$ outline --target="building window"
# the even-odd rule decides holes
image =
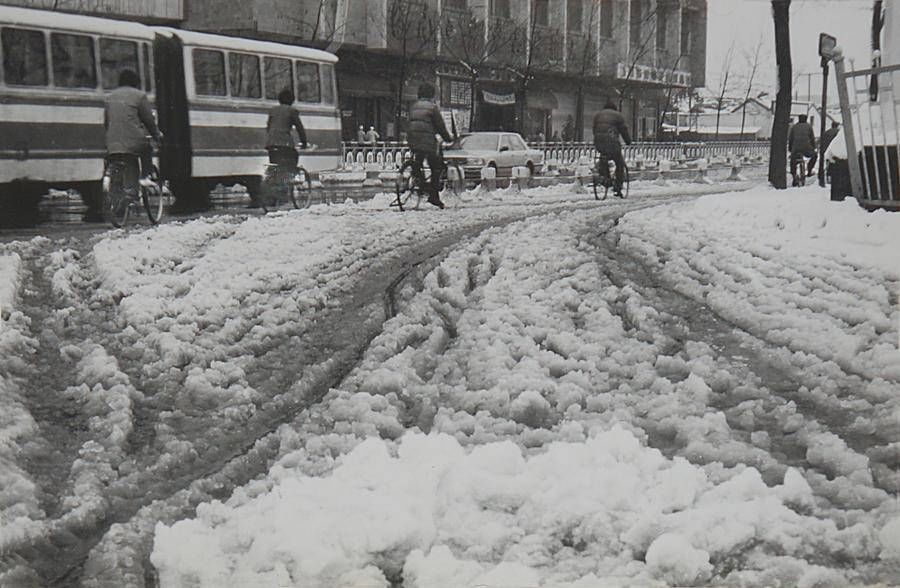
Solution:
[[[601,0],[600,5],[600,36],[607,38],[613,38],[614,8],[613,0]]]
[[[113,89],[118,87],[118,79],[121,72],[127,70],[139,73],[138,58],[138,48],[136,42],[114,39],[100,38],[100,47],[101,83],[104,89]]]
[[[54,85],[59,87],[78,88],[96,88],[97,80],[93,38],[88,36],[56,33],[51,33],[51,54],[53,66]]]
[[[567,30],[577,32],[581,32],[583,29],[583,0],[567,0]]]
[[[5,27],[0,32],[2,43],[4,80],[7,85],[34,86],[47,86],[49,80],[47,63],[45,39],[43,32]]]
[[[471,105],[472,96],[471,85],[468,81],[457,80],[446,78],[442,78],[441,85],[441,105],[447,107],[467,107]]]
[[[294,86],[291,61],[289,59],[265,57],[264,62],[265,97],[270,100],[276,100],[279,92],[285,89],[292,90]]]
[[[632,0],[631,3],[630,28],[630,42],[633,51],[638,50],[642,43],[640,38],[641,30],[641,23],[643,16],[643,0]]]
[[[656,29],[656,42],[657,50],[662,51],[667,50],[668,14],[668,7],[660,2],[657,7],[657,11],[656,16],[657,20]]]
[[[298,61],[296,63],[297,93],[297,100],[303,102],[310,102],[317,103],[321,101],[321,92],[319,76],[319,69],[318,64]]]
[[[490,13],[492,17],[507,19],[510,17],[510,0],[490,0]]]
[[[220,51],[201,49],[193,49],[193,63],[195,87],[196,94],[207,96],[226,96],[225,60],[224,53]]]
[[[462,11],[467,9],[467,0],[443,0],[442,8],[447,9]]]
[[[682,10],[681,37],[681,55],[690,55],[692,51],[692,28],[693,22],[692,13],[688,10]]]
[[[549,26],[549,0],[534,0],[532,9],[533,11],[533,16],[535,24],[539,26]]]

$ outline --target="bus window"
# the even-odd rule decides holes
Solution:
[[[142,43],[143,48],[144,82],[144,87],[145,91],[150,92],[153,90],[153,78],[154,80],[153,63],[151,57],[149,43]]]
[[[332,105],[336,103],[335,98],[334,66],[331,64],[322,64],[320,68],[322,93],[322,102]]]
[[[231,96],[245,98],[262,98],[261,87],[259,57],[249,54],[231,52],[229,55],[229,64],[231,88]]]
[[[117,87],[120,73],[125,70],[129,69],[140,75],[138,63],[138,49],[137,42],[113,39],[100,38],[100,56],[102,88],[107,89],[113,89]]]
[[[265,86],[265,95],[266,99],[275,100],[279,92],[285,88],[292,89],[294,85],[292,73],[291,61],[287,59],[268,57],[264,57],[264,64]]]
[[[43,32],[6,27],[3,27],[0,36],[2,40],[4,81],[8,85],[33,86],[48,85],[49,80],[46,53],[45,38]]]
[[[318,64],[298,61],[296,63],[297,90],[296,97],[298,101],[305,102],[320,102],[321,99]]]
[[[226,83],[224,61],[224,53],[220,51],[201,49],[193,49],[193,64],[196,94],[211,96],[226,96]]]
[[[96,88],[97,80],[93,38],[89,36],[58,33],[51,33],[51,53],[54,85],[59,87],[76,88]]]

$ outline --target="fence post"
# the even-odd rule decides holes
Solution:
[[[852,194],[858,199],[863,199],[865,195],[863,191],[863,186],[853,127],[848,93],[846,83],[846,72],[844,64],[843,50],[839,47],[834,50],[833,58],[835,65],[835,76],[842,116],[844,122],[844,135],[847,151],[851,182]]]

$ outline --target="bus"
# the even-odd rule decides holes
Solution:
[[[168,180],[180,208],[199,209],[207,207],[209,190],[216,185],[244,184],[252,194],[258,190],[267,157],[264,147],[267,113],[281,88],[293,88],[310,144],[316,147],[301,154],[301,162],[310,172],[336,168],[340,160],[340,122],[335,74],[336,55],[316,49],[108,19],[13,7],[0,7],[0,226],[4,226],[4,217],[36,217],[38,200],[50,187],[79,190],[91,216],[99,215],[104,155],[103,108],[106,94],[117,86],[119,72],[130,68],[141,75],[142,85],[153,105],[164,137],[158,156],[161,178]]]

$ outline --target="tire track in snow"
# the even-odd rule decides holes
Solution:
[[[798,392],[805,385],[814,387],[805,371],[782,361],[772,361],[773,353],[782,350],[779,346],[746,332],[742,327],[719,315],[711,308],[684,295],[668,286],[665,278],[655,273],[639,258],[619,249],[615,228],[611,226],[586,238],[595,250],[599,263],[614,286],[634,288],[646,303],[664,318],[660,323],[672,351],[684,349],[690,340],[711,345],[717,359],[740,385],[727,387],[713,395],[712,406],[725,414],[728,424],[750,451],[761,449],[775,460],[755,464],[770,482],[779,481],[788,466],[805,470],[818,493],[826,495],[838,509],[867,508],[897,491],[894,480],[886,476],[866,479],[865,474],[881,468],[891,470],[890,456],[870,452],[873,438],[862,438],[851,430],[847,415],[832,411]],[[652,444],[668,455],[682,454],[689,448],[651,421],[641,424],[650,434]],[[835,453],[844,452],[845,461],[855,462],[857,471],[836,469],[829,459],[816,457],[819,442],[830,442]],[[860,496],[846,495],[830,482],[839,476],[854,477],[863,489]],[[848,373],[840,384],[842,393],[849,393],[859,384],[857,376]],[[687,458],[704,463],[721,460],[720,456],[689,453]],[[627,311],[619,307],[618,312],[626,326],[630,322]],[[890,436],[873,435],[877,439],[888,444]],[[635,336],[649,336],[634,327]],[[747,407],[746,401],[758,403]]]

